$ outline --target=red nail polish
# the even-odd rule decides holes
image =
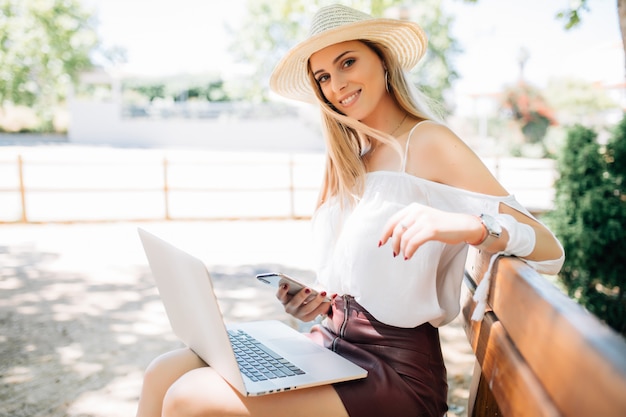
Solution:
[[[398,255],[394,252],[396,251],[393,252],[393,257],[396,257]]]
[[[284,290],[287,290],[288,288],[288,284],[284,284],[280,287]]]
[[[324,291],[319,294],[323,297],[324,297],[328,294],[326,293],[328,292]]]
[[[335,293],[335,295],[334,293],[331,297],[331,299],[334,299],[339,295]]]
[[[382,241],[379,241],[378,243],[378,247],[381,247],[382,245]]]
[[[306,288],[305,291],[306,294],[310,294],[311,292],[312,291],[308,288]]]
[[[405,261],[408,260],[408,257],[405,256],[404,259]]]

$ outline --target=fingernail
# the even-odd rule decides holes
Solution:
[[[323,297],[324,297],[328,294],[326,293],[328,292],[324,291],[319,294]]]
[[[379,241],[378,243],[378,247],[381,247],[382,245],[382,241]]]
[[[284,290],[287,290],[288,288],[288,284],[284,284],[280,287]]]
[[[396,257],[397,255],[395,251],[393,253],[393,257]]]
[[[308,287],[307,289],[306,287],[305,292],[307,294],[311,293],[311,291]]]
[[[332,295],[331,298],[334,299],[339,295],[336,293]]]
[[[404,259],[405,261],[409,259],[409,258],[405,256]]]

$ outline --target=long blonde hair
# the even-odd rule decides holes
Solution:
[[[388,134],[372,128],[352,118],[346,116],[337,111],[325,98],[309,67],[309,76],[312,87],[320,103],[322,123],[327,150],[325,172],[317,203],[317,207],[332,198],[337,197],[342,205],[348,202],[353,205],[362,193],[366,171],[362,156],[371,140],[377,140],[383,143],[390,145],[402,155],[402,150],[396,140]],[[378,55],[388,72],[387,79],[389,93],[397,104],[409,114],[417,118],[425,120],[440,120],[432,111],[427,98],[408,82],[408,76],[398,64],[395,58],[384,45],[367,40],[359,40],[369,47]]]

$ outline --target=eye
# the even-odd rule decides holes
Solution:
[[[317,82],[320,84],[328,80],[329,79],[329,75],[327,74],[323,74],[317,78]]]
[[[347,68],[353,65],[356,61],[357,60],[353,58],[349,58],[344,61],[343,60],[342,66],[343,68]]]

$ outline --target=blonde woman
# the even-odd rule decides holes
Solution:
[[[327,149],[326,170],[313,223],[319,264],[317,279],[324,290],[315,300],[309,300],[309,288],[289,297],[287,287],[279,288],[277,296],[287,312],[306,322],[325,315],[322,324],[313,327],[310,337],[368,370],[367,379],[244,399],[213,370],[186,348],[157,357],[147,370],[137,416],[433,416],[446,415],[447,378],[437,329],[453,320],[460,310],[459,295],[468,245],[491,252],[518,256],[541,272],[553,274],[559,271],[565,255],[557,239],[504,189],[467,145],[431,113],[426,103],[411,86],[405,73],[416,65],[426,51],[427,39],[421,28],[413,22],[376,18],[347,7],[336,5],[321,9],[313,18],[311,36],[291,49],[277,65],[269,83],[274,91],[286,97],[320,105]],[[480,286],[474,319],[480,320],[485,306],[487,284]]]

